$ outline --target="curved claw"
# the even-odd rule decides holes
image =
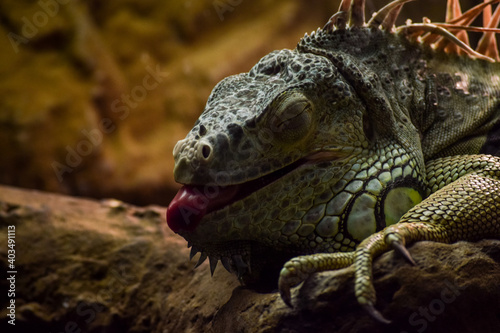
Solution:
[[[200,256],[198,261],[194,267],[194,269],[195,269],[201,265],[207,258],[208,257],[207,253],[203,252],[202,252]]]
[[[281,286],[280,284],[279,289],[280,295],[282,299],[287,306],[291,308],[293,308],[293,305],[291,301],[291,296],[290,287],[288,286]]]
[[[385,235],[385,239],[386,243],[390,245],[393,249],[402,255],[407,261],[409,263],[415,266],[416,266],[416,263],[407,249],[403,243],[400,235],[393,233],[389,232]]]
[[[367,304],[362,304],[363,308],[376,320],[382,323],[386,324],[390,324],[392,322],[391,321],[387,319],[376,309],[372,303],[365,303]]]
[[[391,244],[392,247],[404,257],[407,261],[409,263],[415,266],[416,266],[416,263],[412,257],[410,253],[407,249],[401,242],[397,241],[393,241]]]
[[[297,272],[295,268],[296,263],[291,260],[285,264],[281,271],[278,283],[278,287],[280,295],[283,300],[285,304],[291,308],[294,308],[291,300],[291,287],[298,285],[298,284],[304,280],[297,276]]]

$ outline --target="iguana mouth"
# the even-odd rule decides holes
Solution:
[[[337,149],[330,149],[326,151],[316,152],[306,157],[300,159],[286,166],[271,173],[247,182],[233,185],[221,186],[217,186],[212,184],[206,185],[184,185],[178,192],[168,207],[166,217],[168,226],[174,232],[195,230],[203,217],[210,213],[221,209],[247,197],[251,194],[259,190],[281,178],[305,164],[317,163],[322,161],[342,158],[341,157],[345,154]]]
[[[271,173],[250,181],[240,184],[223,186],[205,185],[184,185],[178,192],[169,205],[167,211],[167,222],[172,231],[177,232],[182,230],[189,231],[193,231],[198,225],[204,216],[212,212],[223,208],[246,197],[264,187],[281,178],[309,161],[309,158],[303,158]],[[207,193],[209,186],[212,193]]]

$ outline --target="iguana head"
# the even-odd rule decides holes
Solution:
[[[351,250],[361,240],[387,224],[395,222],[403,212],[420,200],[420,195],[416,190],[405,186],[389,191],[398,182],[404,185],[403,178],[415,176],[416,161],[390,132],[392,126],[390,117],[384,118],[386,134],[373,127],[373,115],[363,99],[359,97],[352,85],[326,57],[310,53],[284,50],[273,52],[261,59],[249,72],[226,78],[215,87],[200,118],[185,139],[178,142],[174,150],[176,164],[174,173],[176,181],[184,185],[170,205],[167,216],[168,225],[192,244],[194,251],[201,251],[216,262],[220,259],[244,277],[247,265],[255,271],[268,259],[273,258],[281,262],[297,254]],[[384,209],[389,201],[392,208]],[[393,206],[399,200],[403,202],[399,205]]]
[[[422,200],[424,164],[417,123],[422,120],[412,118],[411,108],[426,108],[425,83],[426,65],[422,47],[411,44],[406,38],[380,28],[355,25],[347,30],[341,16],[334,16],[329,23],[341,26],[334,29],[330,25],[302,39],[295,50],[274,51],[263,58],[248,72],[223,79],[212,91],[204,111],[186,138],[178,142],[174,149],[176,181],[184,185],[170,204],[167,213],[167,223],[172,230],[184,237],[192,248],[192,255],[202,251],[199,264],[209,257],[212,273],[219,259],[228,270],[236,272],[244,280],[258,279],[267,271],[278,272],[282,263],[293,256],[318,252],[350,251],[363,239],[399,219],[410,208]],[[399,0],[396,5],[407,1]]]

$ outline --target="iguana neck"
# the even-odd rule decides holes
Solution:
[[[500,68],[499,64],[475,60],[462,56],[439,54],[434,53],[427,53],[427,67],[425,79],[425,108],[421,110],[414,110],[412,114],[419,115],[418,126],[422,134],[422,149],[426,160],[434,158],[456,155],[484,153],[498,154],[498,147],[495,152],[487,148],[492,139],[489,135],[498,122],[498,108],[500,89],[500,79],[497,74]]]
[[[442,52],[438,53],[423,44],[409,41],[405,36],[385,33],[377,29],[361,28],[349,30],[338,30],[323,37],[321,32],[302,38],[297,47],[298,52],[308,52],[324,56],[330,59],[368,105],[372,105],[373,113],[386,114],[385,108],[392,108],[395,123],[406,127],[408,117],[418,131],[420,137],[417,148],[421,149],[425,161],[435,158],[467,153],[483,153],[498,154],[497,139],[491,136],[492,129],[499,127],[498,116],[498,103],[500,92],[500,77],[497,75],[500,65],[472,59],[466,56],[450,55]],[[390,123],[383,118],[379,118],[379,126],[396,133],[402,129],[398,126],[389,127]],[[414,140],[411,144],[415,145],[418,140]]]

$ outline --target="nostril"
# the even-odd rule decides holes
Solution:
[[[204,139],[201,140],[196,142],[194,149],[195,154],[195,158],[198,163],[201,162],[205,164],[210,162],[213,159],[214,155],[214,148],[212,144],[207,140],[202,140]]]
[[[208,160],[211,154],[212,150],[210,146],[206,144],[205,143],[202,147],[202,155],[205,160]]]

